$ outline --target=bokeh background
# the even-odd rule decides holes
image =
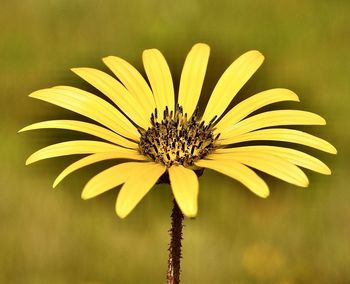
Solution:
[[[27,95],[34,90],[60,84],[67,84],[93,90],[68,70],[72,67],[90,66],[107,70],[100,59],[108,55],[117,55],[125,58],[142,70],[141,53],[144,48],[157,47],[167,56],[177,86],[185,55],[195,42],[206,42],[213,48],[201,101],[204,105],[220,74],[240,54],[251,49],[260,50],[266,57],[265,63],[238,95],[235,102],[259,91],[275,87],[288,87],[301,97],[301,104],[291,103],[284,106],[313,111],[326,118],[328,125],[304,129],[330,141],[337,147],[339,154],[335,156],[308,149],[309,153],[317,155],[331,167],[333,173],[330,177],[307,172],[311,182],[309,189],[300,189],[267,176],[272,192],[268,200],[261,200],[233,180],[209,171],[200,179],[199,216],[194,220],[186,220],[182,273],[183,283],[349,283],[350,246],[349,137],[349,71],[350,53],[349,20],[350,2],[346,0],[328,1],[324,0],[216,1],[182,0],[175,1],[145,0],[138,1],[46,0],[2,1],[0,15],[0,116],[0,187],[0,283],[52,284],[71,283],[164,283],[166,269],[169,217],[171,206],[170,189],[166,186],[157,186],[126,220],[119,220],[113,212],[117,189],[89,201],[81,201],[80,192],[87,180],[100,170],[107,167],[108,163],[89,167],[69,177],[55,190],[50,189],[53,179],[72,159],[50,159],[25,168],[24,161],[29,154],[43,146],[81,136],[67,131],[39,131],[17,135],[17,130],[33,122],[55,118],[73,118],[72,113],[48,104],[31,99]]]

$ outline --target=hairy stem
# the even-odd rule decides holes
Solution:
[[[183,224],[182,224],[184,217],[174,198],[173,203],[173,207],[171,217],[171,228],[169,232],[171,239],[168,250],[169,252],[168,264],[167,277],[167,284],[176,284],[180,283],[180,263],[182,255],[181,251],[182,243],[181,245],[182,238],[182,234]]]

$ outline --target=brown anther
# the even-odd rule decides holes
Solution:
[[[163,112],[163,118],[160,122],[158,119],[158,111],[156,108],[150,119],[152,125],[146,130],[139,130],[141,135],[139,147],[139,151],[146,156],[157,162],[161,163],[169,167],[174,164],[177,165],[192,166],[198,160],[203,158],[212,152],[216,147],[215,142],[217,141],[218,135],[215,136],[213,132],[213,124],[214,118],[207,124],[203,121],[198,121],[197,116],[198,108],[188,120],[187,113],[183,113],[183,107],[176,104],[175,111],[169,110],[167,106]]]

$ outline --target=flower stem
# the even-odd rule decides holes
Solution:
[[[183,226],[182,222],[184,217],[174,198],[173,203],[173,207],[171,217],[171,228],[169,232],[171,239],[168,250],[169,252],[168,264],[167,277],[167,284],[180,284],[180,263],[182,255],[181,251],[182,231]]]

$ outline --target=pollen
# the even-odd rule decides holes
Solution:
[[[175,111],[169,111],[167,106],[163,112],[163,118],[159,120],[157,108],[151,116],[151,126],[147,130],[139,129],[141,135],[139,147],[139,151],[144,155],[156,162],[161,163],[168,167],[175,165],[191,166],[198,160],[203,158],[215,150],[217,146],[216,142],[220,134],[213,135],[213,124],[215,117],[207,124],[203,121],[197,120],[198,108],[190,118],[187,117],[187,113],[184,113],[182,106],[176,104]]]

